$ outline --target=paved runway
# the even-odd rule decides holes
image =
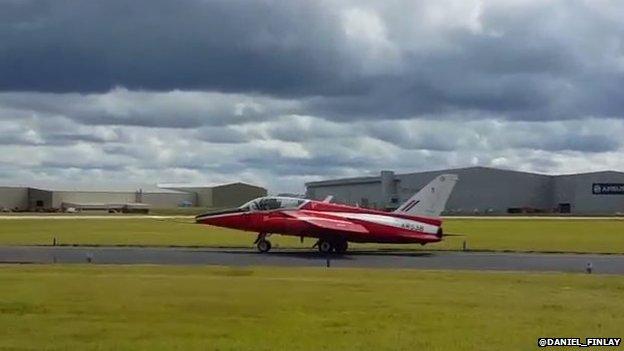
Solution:
[[[317,267],[326,266],[326,257],[312,251],[290,250],[275,250],[268,254],[257,253],[252,249],[226,249],[103,247],[0,246],[0,263],[85,263],[89,261],[95,264],[156,264],[179,265],[276,266],[302,266]],[[592,262],[594,273],[624,274],[624,255],[533,254],[513,253],[443,252],[438,251],[424,252],[414,252],[356,251],[341,257],[331,257],[331,267],[413,268],[418,269],[539,271],[584,272],[588,262]]]

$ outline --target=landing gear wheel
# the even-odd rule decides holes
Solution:
[[[318,249],[320,253],[324,254],[328,254],[332,252],[333,248],[333,246],[331,242],[326,240],[321,239],[318,243]]]
[[[260,240],[257,244],[257,248],[259,252],[264,253],[268,252],[271,248],[271,244],[270,241],[266,240]]]
[[[347,251],[348,247],[348,243],[345,239],[345,241],[339,241],[334,244],[334,248],[335,252],[339,254],[343,254]]]

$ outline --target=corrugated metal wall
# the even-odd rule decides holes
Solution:
[[[22,211],[28,209],[28,188],[24,187],[0,187],[0,209],[17,209]]]
[[[458,174],[459,180],[447,204],[447,213],[470,214],[505,214],[510,209],[526,208],[547,211],[555,211],[563,204],[570,203],[572,214],[602,214],[624,213],[624,195],[597,195],[592,193],[592,183],[624,183],[624,173],[611,171],[563,176],[553,176],[481,167],[468,168],[395,175],[395,189],[398,204],[388,203],[388,189],[382,189],[381,177],[373,178],[358,178],[318,182],[307,183],[306,195],[310,198],[320,200],[332,194],[336,202],[365,205],[362,199],[366,199],[369,207],[383,208],[394,207],[406,200],[430,181],[440,174],[449,173]]]

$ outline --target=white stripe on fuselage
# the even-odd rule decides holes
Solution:
[[[349,219],[365,221],[409,230],[431,234],[437,234],[439,227],[434,225],[429,224],[413,220],[389,216],[375,214],[361,213],[337,212],[321,212],[324,214]]]

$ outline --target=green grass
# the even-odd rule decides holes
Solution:
[[[194,216],[198,214],[205,213],[211,211],[219,210],[221,208],[199,207],[180,207],[176,208],[155,208],[150,210],[149,215],[157,215],[166,216],[175,215]]]
[[[624,220],[620,219],[515,219],[508,220],[500,219],[466,219],[458,220],[450,219],[445,222],[445,229],[447,233],[457,233],[466,234],[466,237],[451,237],[437,247],[451,249],[461,247],[463,239],[467,241],[468,247],[472,249],[540,251],[569,252],[624,253]]]
[[[0,349],[7,350],[385,350],[536,350],[536,338],[546,336],[571,337],[605,336],[621,337],[624,314],[621,298],[624,293],[624,278],[617,276],[566,274],[535,274],[349,269],[287,268],[168,267],[159,266],[0,266]]]
[[[93,219],[83,218],[81,219],[12,219],[0,220],[0,245],[50,245],[55,236],[58,244],[73,245],[150,245],[251,247],[256,234],[194,224],[191,219],[161,219],[135,218]],[[423,247],[419,245],[381,245],[373,244],[351,245],[355,248],[371,248],[424,249],[429,250],[436,249],[459,250],[465,240],[469,249],[483,250],[542,251],[565,252],[624,253],[624,219],[594,219],[590,220],[572,219],[560,220],[548,219],[448,219],[444,222],[446,232],[466,235],[447,237],[443,242]],[[313,239],[307,239],[302,245],[296,237],[271,236],[274,246],[283,247],[310,248],[313,243]]]
[[[192,219],[160,219],[140,218],[82,219],[70,218],[68,219],[14,219],[0,220],[0,244],[9,245],[50,245],[55,237],[60,244],[101,245],[155,245],[202,246],[206,245],[219,246],[246,246],[251,247],[256,234],[221,228],[210,227],[193,223]]]

